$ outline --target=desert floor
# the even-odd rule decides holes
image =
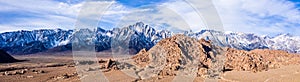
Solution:
[[[12,63],[4,63],[0,64],[0,82],[79,82],[81,81],[76,73],[76,67],[75,69],[72,55],[61,55],[58,54],[54,55],[45,55],[41,56],[41,55],[18,56],[13,56],[17,59],[28,60],[28,61]],[[197,82],[210,81],[231,82],[233,81],[236,82],[300,82],[300,65],[292,65],[288,66],[281,67],[277,69],[273,69],[266,71],[255,73],[250,72],[246,71],[228,71],[223,74],[221,79],[217,80],[211,80],[198,77],[193,81]],[[127,75],[121,71],[113,70],[114,71],[103,72],[107,79],[111,82],[132,82],[136,81],[141,82],[170,82],[172,81],[174,77],[154,77],[149,79],[141,80],[136,79]],[[109,59],[109,56],[103,56],[102,59]],[[7,72],[7,75],[4,73]]]

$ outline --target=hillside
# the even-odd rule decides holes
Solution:
[[[207,41],[203,39],[198,40],[184,35],[176,35],[172,37],[164,39],[160,41],[153,47],[147,51],[144,49],[139,52],[136,56],[132,57],[134,62],[128,62],[120,61],[123,62],[118,65],[121,70],[126,70],[130,69],[136,71],[139,76],[143,79],[147,78],[151,76],[174,76],[183,75],[193,77],[216,78],[220,78],[221,74],[227,71],[244,71],[259,72],[266,71],[272,69],[280,68],[281,66],[292,65],[296,65],[300,64],[300,56],[283,51],[277,50],[258,49],[250,51],[241,50],[233,49],[235,48],[220,47],[213,45],[211,41]],[[122,68],[127,66],[131,66],[128,68]]]

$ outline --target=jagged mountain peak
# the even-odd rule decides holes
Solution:
[[[134,25],[142,27],[146,24],[142,22],[138,22]]]
[[[96,28],[97,32],[106,32],[106,30],[100,27],[98,27]]]
[[[281,34],[280,34],[274,37],[274,38],[279,37],[293,37],[295,36],[289,33],[283,33]]]
[[[93,29],[76,29],[77,31],[72,30],[54,29],[47,29],[28,31],[24,31],[6,32],[0,34],[0,49],[4,49],[10,53],[17,54],[28,54],[45,51],[49,49],[57,47],[61,47],[65,50],[71,50],[72,44],[76,37],[73,37],[87,33],[91,35],[96,35],[93,40],[91,44],[95,44],[97,50],[99,51],[111,48],[112,40],[117,40],[123,39],[129,43],[130,47],[135,49],[139,52],[139,49],[145,48],[149,49],[150,48],[162,39],[170,37],[179,33],[174,33],[170,31],[166,30],[157,30],[149,25],[145,24],[142,22],[136,22],[138,23],[121,28],[114,28],[111,30],[106,30],[100,27]],[[204,30],[197,32],[188,31],[180,34],[184,34],[190,37],[199,39],[203,38],[207,40],[211,40],[219,46],[229,47],[246,50],[260,49],[269,48],[267,49],[283,50],[295,53],[300,53],[300,41],[299,37],[293,36],[290,34],[284,34],[271,38],[268,36],[262,36],[251,33],[246,33],[224,32],[212,30],[204,29]]]

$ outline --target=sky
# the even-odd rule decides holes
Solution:
[[[7,32],[21,30],[53,29],[61,28],[62,29],[74,29],[76,24],[80,20],[84,18],[98,22],[98,26],[107,29],[122,27],[134,24],[137,22],[143,22],[152,26],[157,29],[165,29],[175,31],[182,31],[191,30],[196,32],[205,29],[211,28],[213,27],[206,24],[213,21],[219,22],[215,19],[206,21],[202,18],[215,18],[219,16],[220,20],[223,25],[221,26],[223,31],[238,32],[253,33],[261,35],[275,35],[284,33],[288,33],[300,36],[300,0],[212,0],[212,5],[202,4],[201,0],[185,0],[187,1],[179,0],[118,0],[114,1],[108,0],[38,0],[0,0],[0,32]],[[214,7],[216,10],[217,14],[202,15],[212,11]],[[99,13],[99,7],[103,7],[105,11],[99,15],[95,15]],[[92,7],[88,10],[83,12],[83,9],[87,9],[87,6]],[[107,7],[102,4],[110,4]],[[92,16],[101,16],[100,18]],[[92,15],[89,17],[84,15]],[[204,9],[209,8],[211,9]]]

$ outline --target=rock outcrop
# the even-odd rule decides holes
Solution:
[[[195,75],[194,72],[198,76],[207,78],[218,78],[221,73],[232,70],[257,72],[264,71],[271,69],[277,68],[283,65],[299,64],[300,57],[298,55],[290,54],[288,52],[272,50],[255,50],[249,51],[239,50],[231,48],[224,48],[212,45],[211,41],[207,41],[203,39],[198,40],[187,36],[181,35],[176,35],[172,37],[164,39],[160,41],[153,47],[147,51],[144,49],[139,52],[136,56],[132,57],[134,61],[134,65],[138,66],[141,68],[145,68],[144,70],[152,68],[157,68],[150,70],[160,70],[158,76],[175,76],[179,74],[190,75]],[[163,68],[158,69],[157,65]]]
[[[164,62],[158,62],[160,63],[164,63],[162,67],[163,67],[158,75],[163,76],[175,76],[179,74],[179,72],[183,72],[180,74],[195,75],[206,77],[212,77],[218,75],[219,72],[222,71],[223,67],[223,63],[221,57],[217,56],[218,53],[223,53],[223,49],[222,48],[218,48],[212,45],[211,45],[210,41],[207,41],[203,39],[199,40],[182,35],[176,35],[171,38],[164,39],[159,42],[152,48],[148,51],[144,49],[140,51],[137,55],[133,57],[135,63],[139,66],[146,66],[150,64],[150,62],[157,61],[166,61]]]
[[[298,64],[300,63],[299,58],[300,60],[299,55],[295,55],[288,53],[284,51],[274,50],[260,49],[249,51],[238,50],[229,48],[226,50],[226,54],[227,60],[225,65],[225,69],[230,70],[249,71],[256,72],[262,71],[270,69],[278,68],[283,65]]]

